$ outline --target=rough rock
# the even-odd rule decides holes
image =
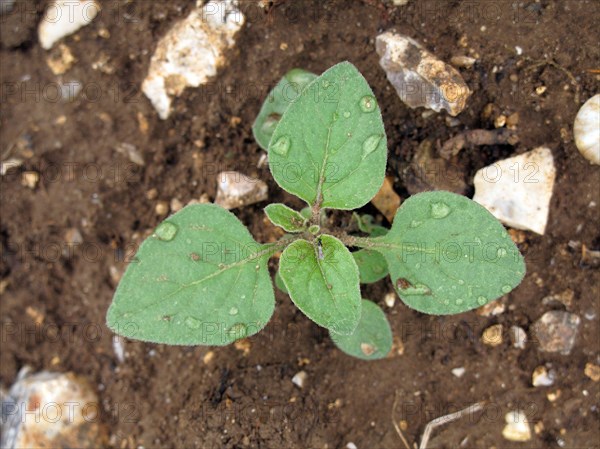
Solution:
[[[196,8],[184,19],[176,23],[159,42],[151,61],[149,72],[142,85],[143,92],[149,98],[161,119],[165,119],[170,115],[172,98],[180,95],[187,86],[196,87],[207,82],[209,78],[215,76],[219,67],[225,63],[224,51],[235,44],[234,36],[244,23],[244,16],[236,7],[237,2],[232,0],[212,1],[203,6],[200,0],[196,4]]]
[[[376,50],[380,57],[380,65],[386,71],[387,77],[396,90],[399,96],[409,107],[414,108],[422,106],[439,112],[443,109],[447,110],[451,116],[456,116],[465,108],[466,102],[471,93],[469,89],[459,72],[451,66],[438,59],[412,38],[391,32],[385,32],[376,37]]]
[[[72,373],[63,374],[45,371],[30,375],[30,370],[27,366],[20,372],[17,380],[10,390],[6,398],[2,398],[2,421],[0,447],[8,449],[28,447],[66,447],[95,449],[106,446],[106,430],[100,418],[101,408],[98,398],[86,380]]]
[[[38,37],[41,45],[44,49],[48,50],[58,41],[64,37],[73,33],[92,22],[100,10],[100,6],[95,0],[56,0],[49,4],[46,10],[38,28]]]
[[[560,311],[548,311],[533,324],[533,334],[539,343],[540,350],[547,352],[557,352],[567,356],[570,353],[575,343],[576,338],[581,320],[579,316],[571,313]]]
[[[508,226],[524,230],[530,230],[543,235],[545,232],[556,173],[551,150],[545,147],[540,147],[526,153],[499,161],[492,165],[480,169],[474,177],[475,193],[473,200],[487,208],[495,217]]]
[[[243,206],[266,200],[268,197],[268,188],[265,182],[258,179],[251,178],[241,173],[233,171],[219,172],[218,179],[218,188],[215,203],[227,209],[232,209]]]
[[[506,425],[502,432],[503,437],[509,441],[522,442],[528,442],[531,438],[531,430],[525,413],[521,411],[511,411],[505,415],[505,419]]]

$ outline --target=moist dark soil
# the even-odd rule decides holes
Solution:
[[[573,142],[572,123],[581,104],[599,91],[598,1],[447,2],[410,0],[405,7],[378,1],[299,1],[243,2],[248,18],[225,65],[209,85],[184,91],[168,120],[162,122],[139,89],[159,38],[192,9],[194,1],[101,1],[104,11],[88,26],[64,40],[78,61],[62,76],[53,75],[46,62],[48,54],[37,42],[37,26],[47,2],[17,2],[12,13],[1,16],[1,159],[22,158],[25,164],[1,178],[1,383],[8,387],[25,364],[37,370],[72,371],[87,377],[97,388],[114,448],[344,448],[351,441],[360,449],[405,447],[393,425],[392,412],[409,442],[418,441],[428,421],[483,400],[484,410],[437,429],[429,448],[598,448],[600,387],[583,373],[587,363],[599,364],[600,273],[582,258],[582,247],[599,250],[600,170],[581,157]],[[384,307],[397,341],[391,357],[371,363],[352,359],[335,348],[325,331],[313,324],[278,290],[275,315],[264,331],[240,344],[221,348],[168,346],[125,341],[126,361],[119,363],[104,318],[119,276],[144,236],[162,220],[155,212],[156,203],[177,198],[184,204],[205,194],[215,199],[217,171],[238,170],[269,183],[269,200],[301,208],[301,202],[277,187],[267,167],[256,168],[263,152],[252,138],[251,125],[268,90],[291,68],[300,67],[319,73],[344,59],[354,63],[369,81],[382,109],[389,145],[388,174],[404,200],[415,188],[406,172],[418,146],[427,139],[436,146],[466,129],[493,129],[495,116],[519,113],[518,144],[467,148],[452,162],[467,182],[466,194],[471,196],[474,172],[491,162],[544,145],[553,151],[557,174],[545,236],[525,231],[520,247],[527,262],[527,276],[519,287],[502,299],[507,307],[504,313],[488,317],[472,312],[446,317],[422,315],[398,302],[389,309],[382,300],[393,289],[389,280],[362,287],[363,295]],[[459,69],[473,93],[458,119],[405,107],[389,84],[375,54],[374,37],[389,29],[414,37],[445,62],[457,54],[476,57],[474,67]],[[528,330],[549,309],[566,309],[582,317],[575,346],[569,356],[542,352]],[[263,215],[264,202],[233,211],[259,241],[272,241],[280,236]],[[514,443],[501,437],[505,413],[523,409],[535,430],[529,443]],[[556,371],[557,382],[551,387],[531,387],[531,373],[544,363]],[[482,330],[496,323],[504,325],[504,342],[495,348],[481,343]],[[531,336],[524,350],[513,347],[507,332],[511,325],[522,326]],[[114,149],[124,143],[137,146],[146,163],[138,167]],[[83,91],[71,102],[56,92],[58,83],[83,82]],[[543,303],[542,298],[570,289],[575,294],[571,304]],[[39,172],[39,183],[32,189],[22,184],[23,172]],[[302,390],[290,381],[300,369],[308,374]],[[458,366],[466,369],[460,379],[450,373]],[[348,222],[348,214],[336,214],[338,223]],[[369,205],[363,211],[378,213]]]

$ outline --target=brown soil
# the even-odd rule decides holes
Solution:
[[[352,441],[361,449],[403,448],[392,422],[392,409],[397,392],[396,416],[407,423],[407,440],[418,441],[428,420],[486,400],[485,411],[438,429],[429,447],[506,448],[598,448],[599,385],[583,374],[587,362],[599,364],[600,270],[583,264],[577,243],[600,250],[598,224],[600,204],[599,169],[581,158],[572,141],[572,121],[582,102],[598,92],[598,21],[600,5],[597,1],[477,2],[410,1],[404,8],[373,0],[337,2],[280,0],[266,12],[246,1],[250,16],[226,65],[211,86],[185,91],[168,121],[161,121],[139,89],[158,39],[193,7],[188,0],[127,2],[102,0],[104,11],[93,23],[65,41],[78,61],[63,77],[54,76],[45,62],[47,54],[37,42],[36,27],[46,2],[18,2],[14,13],[2,17],[0,59],[3,97],[1,101],[2,161],[10,156],[26,158],[21,169],[1,178],[2,328],[0,381],[9,386],[22,366],[84,374],[97,385],[114,446],[125,448],[342,448]],[[205,193],[214,199],[217,171],[237,169],[268,181],[271,200],[299,207],[301,202],[278,189],[267,168],[255,169],[262,152],[252,138],[251,125],[265,94],[289,68],[302,67],[319,73],[343,59],[354,63],[370,83],[382,107],[390,151],[388,174],[395,177],[395,189],[405,197],[410,187],[401,174],[420,143],[426,139],[443,142],[465,128],[494,128],[483,108],[492,103],[496,114],[520,113],[518,146],[487,146],[463,151],[456,161],[470,187],[475,170],[495,160],[543,145],[551,147],[558,171],[546,236],[527,233],[522,247],[529,271],[522,285],[507,296],[508,311],[496,317],[483,317],[473,312],[451,317],[426,316],[410,310],[399,301],[387,312],[394,334],[403,341],[403,354],[376,362],[357,361],[336,350],[325,332],[302,315],[280,291],[275,315],[265,331],[249,339],[249,348],[170,347],[126,341],[127,361],[118,364],[104,320],[115,286],[109,267],[121,269],[144,234],[161,220],[153,213],[156,202],[177,197],[184,203]],[[423,110],[410,110],[400,102],[378,64],[373,41],[378,32],[394,28],[419,40],[444,61],[473,49],[478,61],[472,69],[460,69],[473,94],[456,127],[448,127],[444,114],[422,117]],[[542,353],[531,340],[523,351],[513,348],[508,338],[498,347],[485,346],[479,338],[483,329],[494,323],[527,328],[547,310],[564,306],[542,305],[542,298],[570,288],[575,294],[570,310],[582,318],[576,345],[570,356]],[[523,408],[537,430],[529,444],[510,443],[501,437],[505,412]],[[234,211],[260,242],[276,238],[275,230],[264,222],[261,203]],[[54,101],[57,81],[83,81],[84,91],[74,102]],[[558,374],[554,387],[531,387],[531,372],[540,364],[550,364]],[[144,154],[145,166],[138,169],[113,148],[123,142],[136,145]],[[392,289],[388,280],[363,288],[363,296],[383,304],[383,295]],[[41,174],[35,190],[21,185],[21,173],[32,169]],[[78,228],[84,241],[71,252],[65,241],[69,229]],[[299,390],[290,380],[301,368],[308,373],[307,386]],[[93,64],[105,55],[114,72],[93,69]],[[452,376],[451,369],[463,366],[467,371],[461,379]],[[148,190],[157,189],[157,199],[146,199]],[[561,394],[553,403],[546,397],[549,392]],[[215,351],[211,362],[202,361],[209,350]],[[144,133],[138,116],[149,122]],[[541,85],[547,90],[539,96],[534,90]]]

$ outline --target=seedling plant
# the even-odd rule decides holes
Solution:
[[[107,314],[108,326],[118,334],[143,341],[180,345],[225,345],[263,330],[274,312],[275,297],[268,266],[269,258],[280,254],[276,284],[289,295],[294,304],[311,320],[328,330],[335,345],[348,354],[366,360],[382,358],[390,351],[393,336],[384,313],[375,303],[361,297],[360,283],[373,283],[389,275],[399,297],[407,306],[424,313],[440,315],[456,314],[480,307],[516,288],[525,274],[524,260],[504,228],[485,208],[465,197],[441,190],[413,195],[399,207],[390,230],[378,225],[367,215],[352,214],[357,233],[328,227],[327,210],[355,211],[371,201],[383,183],[387,159],[387,142],[380,109],[366,80],[352,64],[343,61],[319,76],[297,69],[287,73],[266,99],[252,130],[258,143],[268,151],[269,168],[279,187],[305,201],[308,207],[298,212],[283,204],[269,204],[264,210],[270,221],[286,232],[277,243],[257,243],[243,224],[230,212],[214,204],[191,204],[164,220],[141,245],[118,286]]]

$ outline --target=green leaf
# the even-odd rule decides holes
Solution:
[[[330,332],[330,336],[337,347],[348,355],[367,360],[372,360],[385,358],[392,348],[392,344],[393,338],[389,323],[384,313],[376,304],[371,301],[363,299],[362,304],[361,318],[357,327],[353,334],[346,336],[341,335]]]
[[[438,191],[417,194],[405,201],[396,214],[392,228],[386,236],[372,239],[372,244],[366,246],[382,253],[386,258],[392,280],[400,297],[408,306],[424,313],[443,315],[459,313],[479,307],[511,291],[520,283],[525,273],[524,260],[503,226],[483,207],[465,197],[447,192]]]
[[[279,82],[268,95],[267,99],[263,104],[259,113],[252,127],[253,134],[258,144],[266,151],[273,133],[278,124],[281,117],[287,109],[290,104],[297,99],[302,89],[315,79],[317,75],[301,69],[291,69]]]
[[[360,215],[356,213],[353,213],[353,218],[356,220],[359,230],[372,236],[373,237],[381,236],[387,234],[388,229],[380,225],[374,224],[374,217],[370,215],[366,214]]]
[[[288,290],[291,299],[301,311],[317,324],[340,334],[351,334],[357,326],[360,316],[361,302],[358,269],[351,254],[345,246],[336,238],[328,235],[322,235],[312,243],[305,240],[298,240],[290,244],[284,251],[280,259],[279,272]],[[321,242],[320,250],[318,242],[319,238]]]
[[[284,283],[279,273],[280,272],[276,272],[275,277],[275,285],[283,292],[287,294],[288,294],[288,292],[287,288]]]
[[[131,338],[151,342],[184,345],[226,345],[238,339],[255,334],[264,327],[272,315],[274,307],[274,293],[266,262],[272,253],[270,246],[257,244],[245,227],[233,214],[214,204],[190,205],[165,220],[156,228],[154,234],[143,242],[120,282],[107,315],[108,326],[118,334]]]
[[[306,228],[306,219],[298,212],[280,203],[276,203],[274,204],[270,204],[264,209],[267,216],[273,224],[280,227],[286,231],[291,233],[304,231]]]
[[[330,68],[303,90],[299,98],[287,109],[275,131],[269,146],[269,166],[276,182],[285,190],[303,199],[310,205],[317,205],[321,207],[348,210],[363,206],[377,193],[383,183],[387,156],[387,143],[380,110],[372,91],[364,78],[352,64],[344,62]]]
[[[363,249],[352,253],[359,270],[360,282],[364,284],[373,283],[382,279],[388,275],[387,263],[383,255],[376,251],[365,249]]]

